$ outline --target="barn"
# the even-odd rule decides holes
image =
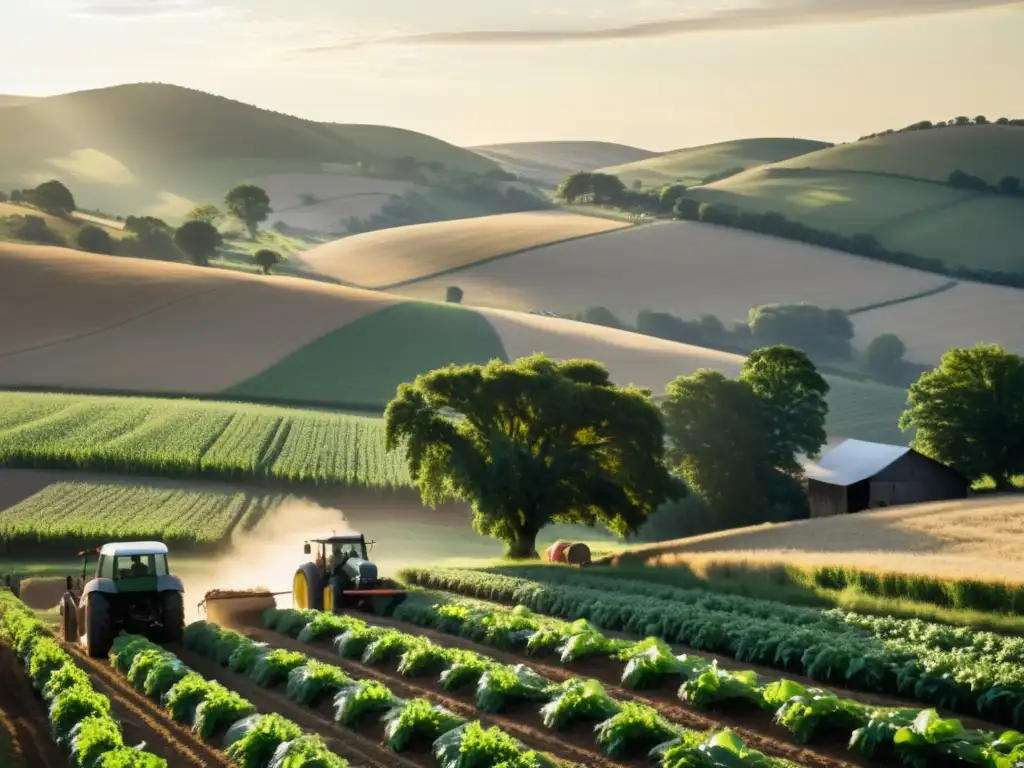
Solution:
[[[958,472],[905,446],[896,446],[853,440],[847,440],[827,452],[818,462],[809,461],[804,463],[811,517],[824,517],[858,512],[868,509],[922,502],[965,498],[969,495],[970,481]]]

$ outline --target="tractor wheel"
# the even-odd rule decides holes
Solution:
[[[73,599],[70,594],[65,594],[62,599],[60,606],[60,614],[61,620],[60,625],[61,637],[65,642],[72,643],[78,643],[79,638],[78,633],[77,608]]]
[[[170,643],[178,643],[182,641],[185,624],[183,593],[171,590],[160,593],[160,600],[161,608],[160,613],[163,626],[163,641]]]
[[[104,595],[94,591],[86,597],[85,615],[86,619],[85,635],[87,652],[90,657],[97,658],[103,658],[107,656],[113,643],[114,635],[110,603]]]
[[[293,579],[293,607],[302,610],[323,610],[323,586],[320,571],[313,562],[303,563],[296,572]]]

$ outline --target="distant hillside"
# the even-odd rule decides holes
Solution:
[[[16,106],[37,100],[33,97],[22,96],[14,95],[6,95],[0,94],[0,107],[5,107]]]
[[[740,168],[745,170],[814,152],[830,146],[826,142],[788,138],[756,138],[714,144],[679,150],[624,164],[609,165],[599,168],[601,172],[616,175],[629,185],[638,180],[646,186],[658,186],[674,182],[680,182],[690,185],[702,183],[709,176]]]
[[[1024,273],[1024,252],[1020,247],[1024,214],[1024,196],[954,186],[945,182],[956,169],[994,186],[1009,175],[1024,180],[1024,126],[984,125],[946,128],[893,134],[838,146],[752,170],[690,192],[698,202],[720,203],[759,213],[775,211],[809,226],[851,236],[858,234],[872,234],[884,248],[940,260],[946,265],[1006,273]]]
[[[395,159],[412,157],[421,167],[431,163],[431,179],[455,173],[487,174],[499,167],[485,158],[428,136],[390,127],[324,124],[289,116],[198,91],[163,84],[136,84],[61,95],[5,108],[0,127],[0,189],[31,185],[49,178],[59,178],[74,190],[82,205],[118,213],[148,213],[173,217],[197,201],[219,200],[228,187],[249,178],[284,173],[351,175],[393,178],[397,171]]]
[[[620,144],[595,141],[551,141],[500,144],[470,147],[471,151],[497,163],[505,170],[516,175],[554,188],[568,175],[577,171],[590,171],[607,166],[633,162],[656,156],[656,152]]]

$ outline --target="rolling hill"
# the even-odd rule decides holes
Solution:
[[[380,289],[445,273],[510,253],[626,227],[625,222],[556,211],[544,211],[501,215],[400,227],[348,237],[319,246],[302,255],[303,262],[312,270],[353,285]],[[432,299],[444,298],[443,290]]]
[[[54,96],[6,108],[0,127],[0,187],[26,186],[57,177],[69,185],[85,206],[114,212],[174,216],[196,201],[219,200],[227,189],[240,181],[275,174],[357,174],[356,164],[381,171],[397,158],[413,156],[419,163],[439,163],[450,172],[484,174],[499,167],[483,157],[425,135],[390,127],[317,123],[186,88],[157,84],[134,84]]]
[[[689,185],[698,184],[711,175],[737,168],[748,169],[803,155],[831,146],[824,142],[810,140],[786,138],[759,138],[726,142],[678,150],[623,164],[610,164],[598,169],[600,172],[618,176],[629,186],[638,180],[645,186],[661,186],[675,181]]]
[[[883,510],[872,510],[850,515],[736,529],[638,547],[611,557],[617,563],[642,563],[664,566],[686,565],[700,573],[716,565],[733,565],[733,570],[768,568],[774,565],[818,567],[850,567],[873,571],[909,573],[950,578],[968,578],[1024,582],[1024,570],[1015,554],[1024,543],[1019,519],[1024,510],[1024,500],[1010,496],[985,496],[974,499],[912,505]]]
[[[475,146],[468,149],[499,164],[503,169],[525,179],[529,179],[553,189],[568,175],[577,171],[590,171],[607,166],[630,163],[654,157],[657,153],[621,144],[593,141],[550,141],[546,142],[528,142]]]
[[[0,107],[4,107],[17,106],[37,100],[33,97],[22,96],[14,95],[8,95],[0,94]]]
[[[705,366],[735,376],[743,360],[740,356],[579,322],[496,309],[474,309],[286,277],[263,277],[146,260],[97,256],[56,248],[0,244],[0,261],[5,275],[0,295],[0,387],[140,394],[197,395],[378,410],[393,396],[398,383],[451,362],[482,362],[545,353],[557,359],[580,357],[602,361],[619,384],[633,383],[661,393],[669,380]],[[905,393],[893,388],[836,379],[829,426],[832,436],[897,440],[896,419],[905,402]]]
[[[729,204],[751,212],[775,211],[806,225],[847,235],[872,234],[887,250],[911,252],[920,256],[938,259],[946,264],[1000,272],[1024,272],[1024,257],[1019,247],[1024,209],[1024,197],[954,187],[945,183],[952,171],[960,170],[995,184],[1006,175],[1024,178],[1024,127],[988,125],[959,127],[893,134],[838,146],[748,171],[690,192],[700,202]]]

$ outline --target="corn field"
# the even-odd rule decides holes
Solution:
[[[285,480],[381,487],[408,487],[412,484],[401,452],[387,453],[384,448],[384,423],[379,419],[325,412],[233,403],[28,393],[0,393],[0,464],[17,467],[103,470],[134,474],[187,476],[202,475],[233,479],[267,477]]]

